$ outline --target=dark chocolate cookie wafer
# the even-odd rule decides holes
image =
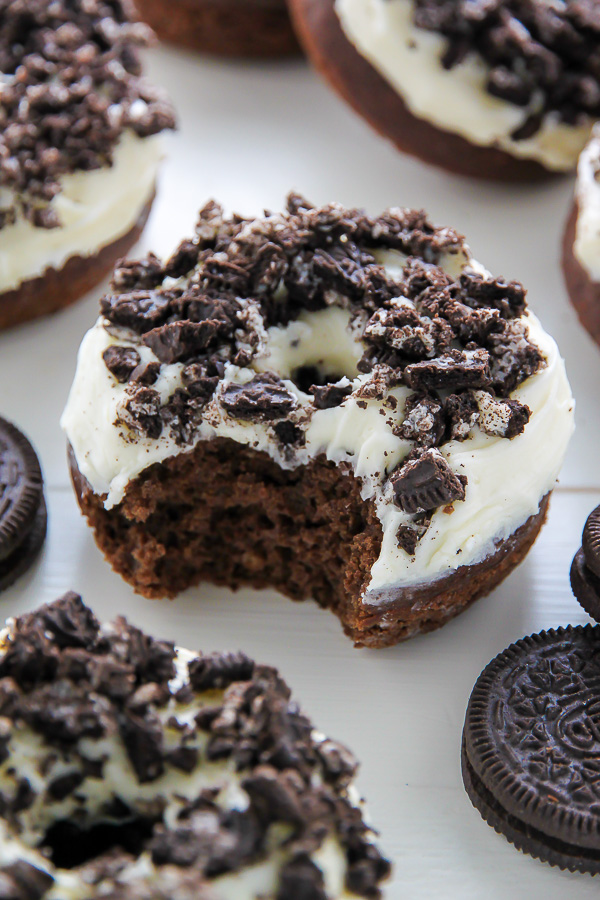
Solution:
[[[580,548],[573,559],[570,571],[570,581],[572,590],[576,598],[585,611],[596,621],[600,621],[600,580],[586,564],[586,560],[583,548]]]
[[[589,515],[584,526],[582,538],[582,548],[584,553],[586,565],[592,572],[595,576],[600,577],[600,506],[598,506]]]
[[[600,873],[600,626],[587,625],[547,631],[522,639],[497,656],[481,673],[469,701],[463,735],[462,766],[464,783],[470,799],[486,821],[522,851],[565,870]]]
[[[13,425],[0,417],[0,590],[6,588],[25,572],[40,551],[45,537],[47,517],[43,493],[43,481],[38,459],[28,439]]]
[[[582,546],[573,559],[570,572],[571,587],[576,598],[585,611],[596,620],[600,622],[600,505],[589,515],[584,527],[582,538]]]

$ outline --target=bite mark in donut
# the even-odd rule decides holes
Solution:
[[[62,422],[71,445],[71,471],[79,500],[110,563],[142,594],[168,597],[203,579],[231,585],[274,586],[296,599],[311,597],[336,612],[357,644],[385,645],[440,624],[500,581],[523,556],[538,532],[572,427],[572,400],[556,346],[527,309],[523,286],[490,275],[473,260],[463,239],[450,229],[432,227],[423,213],[393,208],[377,218],[333,204],[319,209],[292,195],[286,212],[257,219],[227,218],[213,202],[202,210],[195,238],[184,243],[165,264],[153,256],[118,267],[97,323],[84,339],[77,374]]]

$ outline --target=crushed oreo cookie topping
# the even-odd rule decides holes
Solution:
[[[449,70],[462,62],[468,54],[475,51],[489,67],[486,89],[492,95],[524,109],[524,120],[511,136],[516,141],[529,139],[538,132],[547,114],[552,113],[568,125],[576,125],[585,119],[594,120],[600,116],[600,8],[596,0],[569,0],[565,3],[550,3],[545,0],[414,0],[414,23],[421,28],[437,32],[447,38],[447,48],[442,59],[443,66]]]
[[[465,500],[465,486],[463,480],[454,473],[438,449],[429,449],[409,457],[391,476],[390,481],[394,491],[395,501],[402,510],[409,513],[416,513],[434,509],[445,504],[450,504],[456,500]]]
[[[111,165],[115,148],[125,128],[143,138],[175,126],[172,107],[162,94],[142,77],[139,48],[149,44],[152,34],[146,26],[133,22],[133,9],[128,0],[86,0],[85,4],[64,0],[4,0],[0,5],[0,188],[7,197],[0,209],[0,230],[23,214],[35,227],[52,228],[61,225],[50,201],[61,191],[60,177],[78,171],[88,171]]]
[[[231,384],[223,392],[221,396],[222,405],[228,413],[237,418],[265,420],[280,419],[284,417],[296,407],[297,403],[295,396],[288,391],[276,375],[270,373],[262,375],[257,375],[249,382],[243,385]]]
[[[228,421],[233,428],[259,422],[287,460],[305,446],[307,429],[315,414],[351,403],[365,412],[373,400],[379,403],[393,434],[420,451],[383,474],[382,483],[390,476],[396,505],[408,514],[430,511],[465,497],[464,479],[453,473],[438,449],[449,441],[465,441],[477,428],[491,436],[511,439],[524,431],[531,412],[509,394],[546,364],[540,349],[528,339],[525,293],[520,284],[487,275],[470,264],[470,255],[462,237],[449,229],[433,227],[422,212],[394,208],[377,218],[333,204],[316,209],[299,195],[290,195],[285,214],[266,214],[263,219],[227,218],[213,201],[201,210],[194,239],[186,240],[164,264],[154,254],[135,262],[122,261],[114,275],[110,292],[101,301],[102,322],[114,342],[104,353],[105,366],[126,389],[117,414],[119,426],[153,441],[166,434],[182,447],[192,445],[205,421]],[[353,333],[354,373],[309,362],[284,374],[269,360],[270,342],[314,314],[336,312],[347,317],[338,328]],[[410,520],[398,543],[411,554],[414,538],[424,535],[427,525]],[[404,387],[409,393],[401,402],[389,391]],[[167,373],[173,388],[165,390]]]
[[[137,900],[166,900],[173,896],[208,898],[214,896],[209,888],[221,875],[240,875],[240,896],[255,896],[242,890],[246,866],[272,864],[277,899],[296,900],[319,896],[325,873],[312,857],[327,841],[338,849],[348,891],[375,900],[390,867],[372,842],[372,834],[346,793],[358,766],[346,748],[317,734],[291,698],[290,690],[274,669],[253,662],[241,652],[184,656],[170,643],[151,638],[121,618],[103,628],[77,594],[69,593],[59,600],[11,622],[5,635],[0,665],[0,746],[0,825],[13,840],[40,847],[38,868],[23,859],[0,871],[1,896],[43,899],[51,888],[56,891],[65,868],[95,897],[101,884],[103,894]],[[19,741],[35,741],[37,777],[31,782],[19,750]],[[98,846],[86,846],[86,833],[98,839]]]

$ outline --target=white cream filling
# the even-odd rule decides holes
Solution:
[[[596,126],[592,138],[582,153],[578,163],[575,193],[578,209],[575,238],[573,250],[576,258],[589,275],[592,281],[600,283],[600,128]]]
[[[335,306],[316,312],[303,312],[296,321],[269,329],[252,367],[241,369],[227,363],[224,378],[214,398],[207,405],[193,442],[224,436],[268,453],[284,468],[294,467],[322,454],[333,461],[349,463],[355,475],[362,479],[362,497],[375,499],[377,513],[383,527],[383,541],[380,555],[372,568],[366,602],[381,602],[376,595],[387,588],[412,585],[442,577],[461,565],[477,564],[538,510],[541,499],[554,485],[573,430],[573,401],[562,360],[555,343],[530,312],[525,316],[530,340],[541,349],[547,364],[511,395],[531,408],[531,417],[522,434],[510,440],[485,434],[477,426],[466,441],[445,443],[441,449],[455,472],[468,476],[465,500],[451,505],[452,513],[438,508],[413,557],[397,545],[397,527],[412,520],[394,504],[386,477],[409,452],[413,444],[392,433],[403,419],[404,404],[411,391],[402,385],[392,389],[384,400],[363,399],[355,394],[372,376],[357,374],[356,366],[364,348],[346,310]],[[62,420],[80,470],[98,495],[106,495],[105,508],[110,509],[122,500],[128,484],[149,466],[190,448],[195,444],[179,447],[167,429],[154,441],[116,422],[127,396],[126,386],[117,382],[103,362],[102,353],[110,345],[128,343],[109,334],[101,318],[84,338],[79,353],[76,375]],[[305,445],[290,456],[274,439],[266,423],[231,418],[219,404],[219,393],[230,383],[246,384],[259,371],[276,371],[297,399],[299,420],[306,414]],[[303,365],[317,365],[327,372],[343,374],[355,393],[337,407],[315,411],[311,399],[289,379],[295,369]],[[165,401],[181,383],[182,363],[163,366],[155,387]],[[400,253],[386,253],[381,259],[390,273],[400,270],[403,259]],[[445,268],[455,270],[466,262],[455,254],[444,260]],[[145,361],[156,360],[151,350],[131,341]],[[475,261],[469,261],[471,269],[483,270]]]
[[[517,157],[537,160],[550,170],[567,171],[573,168],[591,130],[591,121],[573,127],[563,123],[554,115],[547,115],[540,130],[531,138],[518,142],[509,137],[527,118],[528,111],[491,95],[485,88],[489,69],[482,57],[472,51],[461,63],[447,71],[440,62],[447,45],[444,36],[413,26],[413,0],[335,0],[335,9],[344,33],[360,54],[377,70],[402,98],[412,113],[445,131],[458,134],[476,145],[498,147]]]
[[[4,227],[0,232],[0,293],[13,289],[26,280],[38,277],[48,268],[59,270],[69,258],[76,256],[86,257],[93,255],[131,230],[145,205],[151,200],[161,156],[161,135],[144,138],[138,138],[132,130],[126,130],[115,149],[112,166],[86,172],[78,172],[64,176],[61,180],[61,190],[49,204],[59,216],[60,227],[49,229],[35,227],[20,214],[15,223]],[[0,189],[0,208],[9,205],[10,196],[7,189]]]
[[[90,900],[90,886],[78,872],[54,867],[36,848],[52,823],[72,818],[84,808],[89,824],[102,820],[102,807],[116,797],[141,816],[154,799],[162,797],[168,800],[162,817],[167,826],[175,826],[178,813],[187,799],[194,799],[206,788],[220,788],[215,802],[223,809],[247,809],[249,797],[241,785],[245,773],[236,771],[235,765],[227,761],[211,763],[202,759],[195,770],[188,774],[169,766],[159,779],[140,785],[119,734],[110,734],[98,740],[82,739],[77,748],[89,759],[104,759],[102,779],[87,777],[79,787],[62,801],[49,803],[46,794],[48,786],[55,778],[78,769],[78,761],[56,752],[42,774],[39,763],[49,754],[49,747],[36,732],[21,723],[13,726],[8,747],[9,757],[0,766],[0,788],[10,795],[19,779],[27,778],[36,796],[31,806],[17,814],[20,830],[18,835],[0,819],[0,868],[22,859],[51,874],[55,881],[44,897],[48,900]],[[290,854],[282,844],[289,835],[289,826],[277,824],[271,827],[267,840],[269,853],[265,859],[234,872],[211,879],[210,884],[215,900],[273,900],[277,890],[280,870]],[[351,900],[358,896],[345,889],[346,857],[337,837],[331,833],[311,858],[322,871],[328,900]],[[181,735],[165,726],[173,715],[181,722],[191,721],[201,706],[219,703],[223,692],[215,690],[196,697],[193,703],[185,705],[171,699],[166,707],[156,710],[165,730],[165,747],[178,746]],[[154,864],[149,853],[145,851],[119,874],[119,882],[155,885],[164,890],[166,881],[180,870],[171,868],[171,873]],[[173,690],[189,681],[187,666],[194,654],[179,647],[176,661],[178,673]],[[185,745],[203,750],[206,744],[206,735],[200,732]],[[357,806],[355,789],[351,785],[347,790],[348,800]],[[322,737],[315,731],[312,737],[317,743]],[[314,772],[318,782],[321,774]]]

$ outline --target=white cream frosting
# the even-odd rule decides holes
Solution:
[[[377,70],[402,98],[413,114],[448,132],[456,133],[476,145],[498,147],[517,157],[536,160],[550,170],[565,171],[572,170],[591,130],[591,122],[575,126],[567,125],[551,114],[546,116],[540,130],[531,138],[515,142],[510,136],[527,118],[529,111],[490,95],[485,86],[490,70],[481,56],[473,51],[461,62],[449,70],[444,69],[440,61],[448,43],[442,35],[415,27],[413,23],[413,0],[335,0],[335,9],[344,33],[360,54]]]
[[[547,364],[518,387],[511,396],[529,406],[531,417],[523,432],[511,440],[489,435],[475,427],[466,441],[443,443],[441,450],[455,473],[467,476],[466,498],[451,505],[451,513],[438,508],[413,557],[397,546],[397,527],[412,520],[394,504],[387,476],[407,455],[414,444],[395,435],[393,429],[402,422],[406,398],[413,392],[403,386],[392,388],[383,400],[366,399],[356,393],[371,380],[371,375],[358,374],[357,363],[365,349],[359,337],[361,321],[351,324],[349,311],[333,306],[317,312],[303,312],[295,322],[269,328],[249,369],[227,364],[221,385],[206,407],[193,442],[224,436],[268,453],[284,468],[298,466],[321,454],[334,461],[349,463],[355,475],[361,478],[363,499],[373,498],[384,531],[380,556],[373,566],[365,603],[387,588],[415,585],[442,577],[461,565],[477,564],[495,550],[495,546],[538,511],[541,498],[554,487],[573,429],[573,402],[564,367],[556,345],[530,311],[525,318],[530,341],[540,348]],[[166,429],[156,441],[132,431],[116,420],[127,396],[125,384],[119,384],[104,365],[102,353],[112,344],[135,346],[143,362],[156,361],[151,349],[110,335],[101,318],[83,339],[79,354],[76,375],[61,423],[73,448],[78,467],[97,495],[106,495],[104,506],[109,510],[121,501],[129,482],[149,466],[192,447],[180,447]],[[297,399],[297,421],[306,415],[305,445],[290,456],[272,437],[266,423],[231,418],[219,403],[220,392],[230,383],[245,384],[259,371],[276,371]],[[319,365],[325,372],[342,374],[354,392],[337,407],[315,410],[311,400],[289,377],[295,368],[305,365]],[[164,402],[181,383],[182,363],[163,365],[159,379],[154,385]],[[476,262],[456,253],[441,262],[453,275],[464,266],[484,272]],[[378,256],[392,276],[400,271],[404,257],[391,250]]]
[[[600,283],[600,128],[596,126],[591,139],[579,158],[575,193],[578,209],[578,213],[573,251],[576,258],[589,275],[592,281]]]
[[[37,732],[22,722],[13,724],[8,745],[8,757],[0,766],[0,785],[8,797],[16,789],[19,779],[27,778],[35,796],[30,806],[18,813],[19,834],[4,819],[0,820],[0,868],[22,859],[53,876],[54,883],[44,896],[46,900],[88,900],[92,896],[102,896],[102,890],[94,892],[79,872],[55,867],[37,848],[51,824],[72,819],[84,811],[87,826],[106,820],[101,810],[116,796],[138,815],[143,816],[158,797],[167,800],[162,818],[167,827],[176,827],[178,814],[188,800],[194,800],[206,788],[220,790],[214,801],[223,809],[245,810],[251,800],[241,784],[245,773],[237,770],[233,761],[208,762],[204,755],[208,736],[196,728],[194,738],[185,745],[200,750],[197,768],[188,774],[168,765],[163,775],[149,783],[140,784],[119,734],[110,734],[100,739],[83,738],[78,743],[77,748],[88,760],[103,760],[102,778],[86,777],[76,790],[61,801],[48,803],[47,788],[54,779],[78,770],[79,762],[66,752],[49,754],[49,747]],[[290,856],[284,845],[291,828],[279,822],[271,827],[267,839],[270,854],[263,860],[209,880],[215,900],[273,900],[277,891],[280,868]],[[327,900],[357,900],[357,896],[345,887],[347,864],[345,854],[336,836],[331,833],[311,856],[312,861],[322,870]],[[223,691],[214,690],[201,695],[196,693],[193,702],[185,704],[171,698],[166,706],[155,710],[164,730],[165,751],[180,745],[181,733],[166,723],[174,717],[182,725],[191,722],[203,705],[217,705],[222,699]],[[144,852],[119,873],[119,882],[164,886],[171,873],[154,864],[149,852]],[[178,647],[176,656],[177,675],[171,687],[177,689],[189,682],[188,664],[195,654]],[[349,803],[361,806],[355,786],[351,785],[346,790]],[[318,743],[325,737],[314,730],[312,740]],[[322,775],[315,769],[313,780],[317,786]],[[47,763],[41,772],[40,762],[45,759]],[[10,627],[3,632],[4,640],[10,631]]]
[[[133,228],[143,208],[151,199],[162,154],[160,135],[144,138],[137,137],[133,131],[126,130],[114,150],[112,166],[63,176],[60,180],[61,190],[50,203],[61,223],[60,227],[49,229],[36,227],[21,214],[13,224],[4,227],[0,232],[0,294],[15,288],[28,279],[39,277],[48,268],[59,270],[69,258],[76,256],[86,257],[97,253]],[[0,189],[0,208],[9,205],[10,197],[7,189]]]

